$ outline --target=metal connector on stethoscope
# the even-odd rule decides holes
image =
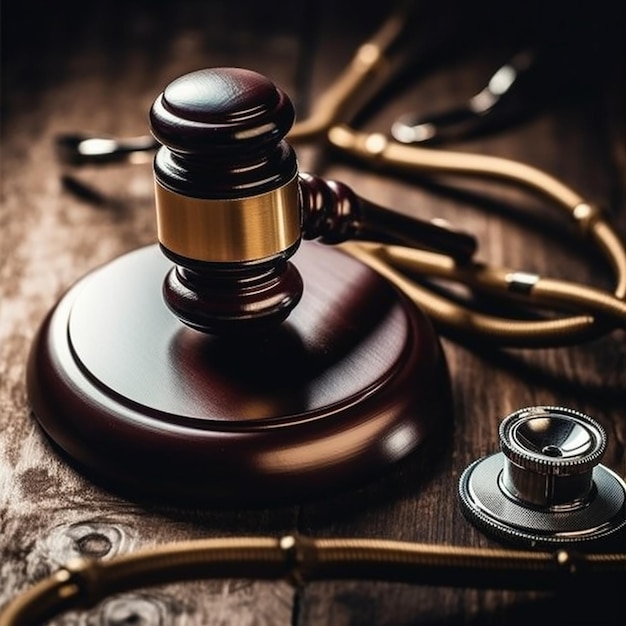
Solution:
[[[459,493],[462,509],[468,519],[487,534],[504,541],[536,547],[550,547],[612,540],[626,530],[626,483],[616,474],[599,463],[606,449],[606,434],[601,425],[585,414],[564,407],[539,406],[520,409],[505,418],[499,428],[500,452],[479,459],[466,468],[459,481]]]

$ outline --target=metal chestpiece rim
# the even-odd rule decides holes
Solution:
[[[599,463],[606,449],[607,437],[601,425],[585,414],[568,408],[552,406],[536,406],[521,409],[504,418],[499,429],[501,451],[473,462],[463,473],[459,482],[459,493],[462,510],[469,519],[486,533],[498,539],[524,545],[549,547],[611,539],[626,529],[626,485],[620,477]]]

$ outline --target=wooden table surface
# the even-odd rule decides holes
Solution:
[[[0,319],[0,606],[76,555],[109,558],[132,550],[177,540],[238,535],[278,536],[296,531],[310,536],[382,538],[459,546],[498,547],[465,520],[455,499],[458,476],[472,460],[496,449],[498,421],[519,407],[538,404],[565,405],[592,415],[606,428],[610,442],[603,463],[623,477],[626,473],[626,340],[621,330],[575,347],[501,350],[442,336],[450,371],[455,409],[453,438],[425,472],[398,471],[358,490],[312,503],[253,510],[141,504],[101,489],[72,469],[52,451],[30,414],[23,374],[31,341],[42,319],[66,288],[91,269],[155,239],[151,161],[77,168],[59,163],[53,144],[58,133],[83,131],[127,137],[147,133],[147,112],[156,95],[174,78],[203,66],[242,66],[264,73],[293,97],[300,119],[347,62],[358,44],[373,33],[385,16],[387,4],[297,0],[273,2],[149,2],[112,0],[100,3],[4,3],[2,25],[2,171]],[[503,156],[530,163],[562,179],[588,199],[605,207],[622,237],[626,239],[626,138],[623,55],[624,21],[617,3],[597,1],[582,22],[526,2],[499,11],[496,2],[460,3],[446,0],[425,4],[423,19],[414,23],[416,62],[390,96],[375,103],[357,120],[362,128],[387,132],[396,116],[411,110],[436,110],[472,96],[510,51],[514,33],[536,31],[566,52],[551,94],[537,94],[529,101],[531,114],[499,132],[451,144],[455,149]],[[586,599],[537,592],[461,589],[382,582],[320,581],[296,590],[285,581],[214,580],[144,589],[109,599],[88,612],[58,618],[54,624],[463,624],[524,623],[558,618],[558,623],[623,623],[624,599],[600,594]],[[611,273],[558,212],[543,201],[515,189],[479,181],[398,176],[351,161],[321,144],[297,146],[300,169],[343,180],[368,199],[426,218],[443,217],[477,234],[482,260],[611,288]]]

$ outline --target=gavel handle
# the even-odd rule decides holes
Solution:
[[[477,249],[477,240],[471,234],[456,230],[443,221],[426,221],[382,207],[357,195],[350,187],[337,181],[327,181],[309,173],[300,173],[299,178],[303,215],[303,237],[307,239],[319,238],[326,243],[338,243],[350,240],[364,240],[390,244],[397,244],[427,250],[444,254],[458,261],[469,260]]]
[[[359,198],[361,214],[354,239],[371,241],[376,239],[376,233],[379,233],[379,240],[383,240],[381,234],[385,237],[384,243],[390,243],[442,253],[458,261],[469,260],[477,250],[477,240],[473,235],[456,229],[446,221],[440,220],[427,221],[411,217],[407,215],[381,207],[365,199]]]

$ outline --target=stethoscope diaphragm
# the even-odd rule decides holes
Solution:
[[[615,473],[599,463],[606,449],[606,434],[600,424],[585,414],[563,407],[537,406],[520,409],[505,418],[499,427],[500,452],[476,460],[466,468],[459,481],[459,494],[462,509],[467,518],[487,534],[503,541],[535,547],[553,548],[557,546],[612,539],[626,528],[626,483]]]

